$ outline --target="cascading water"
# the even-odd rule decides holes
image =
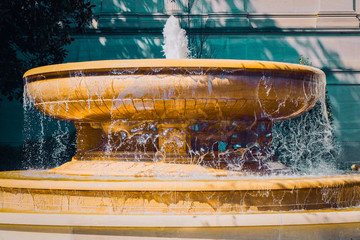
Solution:
[[[333,126],[331,126],[327,117],[325,102],[324,97],[320,100],[313,109],[298,118],[276,123],[273,129],[273,140],[272,144],[273,150],[272,154],[276,155],[277,159],[278,160],[292,166],[297,174],[324,175],[332,175],[341,173],[339,167],[338,158],[340,153],[340,149],[335,137]]]
[[[333,137],[333,131],[326,116],[325,96],[322,92],[319,101],[313,109],[298,118],[282,121],[275,121],[269,116],[263,116],[263,118],[244,121],[234,121],[230,124],[218,124],[217,120],[203,122],[199,121],[188,124],[189,131],[196,133],[196,137],[191,137],[188,148],[191,162],[208,166],[225,168],[231,170],[240,170],[244,168],[244,163],[249,160],[258,162],[255,167],[261,167],[260,164],[269,164],[275,161],[281,162],[291,167],[296,174],[318,174],[322,175],[338,173],[336,162],[339,151]],[[25,124],[24,131],[25,139],[26,167],[47,167],[64,163],[63,156],[70,158],[73,150],[67,146],[72,139],[69,132],[73,129],[69,124],[52,120],[34,109],[27,93],[25,85],[24,98]],[[148,152],[162,152],[159,148],[159,135],[156,121],[131,122],[121,119],[122,125],[133,125],[129,130],[114,131],[120,120],[112,122],[109,126],[107,134],[99,146],[90,150],[89,152],[104,152],[107,159],[120,153],[137,153],[136,158],[153,158]],[[164,40],[163,48],[167,59],[176,59],[187,58],[189,54],[188,42],[185,30],[180,27],[179,20],[172,15],[166,22],[163,32]],[[93,96],[102,99],[101,93],[107,90],[102,86],[87,91],[88,99],[83,103],[86,109],[90,109]],[[261,77],[260,86],[264,85],[264,91],[269,94],[272,86],[266,82],[272,79],[271,73]],[[136,83],[126,88],[116,97],[120,100],[129,93],[136,94],[137,88]],[[111,73],[119,76],[130,73],[136,76],[139,69],[135,68]],[[200,78],[205,75],[211,76],[212,72],[187,70],[192,74]],[[82,72],[75,72],[74,77],[81,81],[83,77]],[[220,70],[220,79],[227,76],[228,70]],[[207,88],[210,95],[212,91],[212,81],[207,81]],[[155,75],[163,69],[153,67],[151,75]],[[170,88],[167,94],[170,98],[176,90]],[[256,122],[262,122],[262,128],[255,128]],[[120,101],[114,101],[113,108],[117,108]],[[223,162],[215,165],[204,159],[213,159],[210,162]],[[143,103],[135,103],[136,108],[141,108]],[[278,103],[279,107],[286,101]],[[70,108],[67,103],[65,109]],[[325,92],[323,88],[318,91]],[[56,147],[50,147],[51,143]],[[182,144],[174,142],[170,144]],[[159,156],[157,153],[156,162]],[[36,133],[34,129],[39,129]]]
[[[330,125],[327,115],[325,101],[325,87],[323,86],[319,90],[321,93],[321,97],[312,110],[297,118],[279,122],[275,122],[270,118],[274,127],[271,134],[268,132],[268,141],[271,142],[271,148],[266,152],[265,161],[275,159],[292,167],[297,174],[319,174],[323,175],[332,174],[338,174],[337,163],[340,150],[335,140],[333,126]],[[188,48],[188,41],[185,30],[180,27],[179,20],[173,16],[170,16],[166,23],[163,31],[164,39],[163,49],[167,59],[176,59],[187,58],[190,52]],[[230,145],[225,141],[208,141],[212,138],[208,135],[207,142],[197,150],[192,149],[191,154],[201,161],[201,156],[212,155],[217,158],[225,158],[230,168],[236,169],[243,164],[244,155],[251,149],[246,147],[242,152],[240,158],[230,155],[231,160],[226,157],[226,151]],[[222,136],[227,135],[228,129],[223,129],[219,128],[217,134],[222,131]],[[219,155],[213,153],[214,147],[222,153]],[[233,147],[241,147],[241,143],[232,143]],[[268,94],[272,86],[265,86]],[[209,81],[209,94],[211,94],[211,84]],[[247,129],[255,135],[258,134],[253,130]],[[270,74],[263,78],[271,78]],[[198,125],[189,128],[198,128]],[[223,139],[228,139],[232,137],[228,136]],[[203,72],[196,74],[207,74]],[[232,136],[237,135],[235,131]],[[283,104],[279,102],[279,106]],[[259,144],[254,143],[255,146]]]
[[[40,112],[34,108],[34,105],[30,98],[25,84],[23,98],[24,120],[24,125],[23,134],[24,138],[23,153],[24,158],[20,168],[31,169],[45,169],[54,167],[62,164],[67,161],[69,161],[76,151],[76,142],[75,130],[72,123],[59,121],[48,116]]]

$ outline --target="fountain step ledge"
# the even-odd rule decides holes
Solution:
[[[335,208],[351,207],[360,205],[360,175],[341,175],[329,177],[319,177],[298,179],[294,178],[287,179],[265,178],[254,179],[245,177],[232,179],[223,178],[203,179],[185,178],[181,180],[148,178],[138,179],[117,179],[108,178],[108,181],[94,176],[61,176],[38,170],[33,171],[5,172],[0,174],[0,213],[4,213],[73,214],[100,214],[116,216],[136,216],[140,215],[153,216],[157,215],[166,216],[177,215],[200,216],[204,215],[209,216],[241,215],[245,213],[261,213],[279,211],[283,212],[290,211],[304,211],[325,210],[331,208],[336,212]]]
[[[360,222],[360,208],[353,208],[351,209],[324,211],[310,211],[275,213],[252,213],[232,215],[146,215],[98,215],[84,214],[80,215],[72,214],[49,214],[27,213],[0,213],[0,225],[21,225],[44,226],[59,226],[88,227],[234,227],[267,226],[313,225],[322,224],[333,224],[356,223]]]

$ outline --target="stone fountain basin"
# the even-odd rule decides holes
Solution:
[[[221,178],[207,177],[203,179],[195,178],[160,178],[120,179],[97,176],[70,176],[52,175],[43,170],[0,172],[0,236],[7,239],[54,239],[54,235],[59,239],[114,239],[144,236],[142,239],[162,239],[174,236],[187,239],[212,239],[217,236],[229,239],[239,239],[239,235],[246,239],[252,239],[256,236],[275,236],[270,239],[280,238],[274,232],[287,239],[310,239],[314,236],[318,236],[322,239],[341,239],[345,236],[352,240],[359,237],[360,208],[356,207],[359,203],[360,175],[355,174],[324,177],[260,178]],[[249,231],[245,237],[243,233],[244,228]]]
[[[267,118],[279,120],[295,117],[312,108],[323,92],[325,85],[325,74],[320,70],[308,66],[271,62],[235,60],[185,59],[178,60],[160,59],[140,59],[138,60],[119,60],[70,63],[46,66],[29,70],[24,75],[27,94],[38,109],[48,115],[58,119],[77,122],[106,122],[112,119],[124,119],[132,121],[147,120],[159,121],[166,120],[223,120]]]

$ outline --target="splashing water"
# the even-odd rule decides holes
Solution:
[[[338,147],[333,136],[333,131],[327,117],[325,101],[325,92],[322,88],[323,95],[313,109],[298,118],[274,123],[273,119],[267,119],[275,124],[270,134],[268,129],[263,129],[261,134],[259,129],[249,127],[244,130],[241,126],[245,124],[240,118],[230,126],[218,124],[217,121],[208,121],[204,123],[199,122],[189,125],[189,131],[197,132],[191,140],[189,151],[192,162],[199,164],[208,164],[203,158],[210,158],[214,164],[221,160],[226,163],[228,170],[238,170],[247,159],[252,159],[265,162],[275,159],[291,167],[295,173],[302,175],[331,175],[339,173],[336,164],[339,153]],[[69,160],[75,154],[74,137],[70,131],[75,131],[71,124],[51,119],[34,108],[30,97],[26,93],[26,85],[24,96],[25,126],[24,132],[25,138],[25,168],[45,168],[52,167]],[[132,128],[127,132],[109,131],[102,144],[96,150],[101,151],[110,156],[123,152],[127,153],[134,152],[138,153],[139,158],[153,158],[148,153],[159,151],[158,146],[159,136],[156,122],[139,122],[131,124]],[[265,137],[270,144],[270,149],[260,149],[258,142]],[[89,96],[97,96],[98,99],[102,99],[101,93],[96,92],[89,92]],[[111,127],[115,129],[122,121],[112,122]],[[241,156],[232,154],[234,149],[238,149],[237,153],[241,152]],[[201,71],[193,74],[204,75]],[[119,76],[128,72],[118,72]],[[157,68],[153,70],[155,75],[158,71]],[[264,154],[256,155],[259,150]],[[244,145],[247,141],[251,145]],[[169,92],[170,97],[174,92]],[[136,69],[132,73],[136,75]],[[246,137],[246,141],[241,140]],[[211,165],[207,167],[216,167]]]
[[[164,42],[163,49],[166,59],[181,59],[188,58],[190,53],[189,49],[188,48],[188,39],[186,35],[186,31],[180,27],[180,25],[179,21],[176,17],[172,16],[170,16],[166,23],[164,28],[163,30]]]
[[[322,97],[312,110],[297,118],[280,122],[276,122],[269,117],[254,121],[261,121],[261,129],[257,129],[251,124],[245,128],[246,121],[239,119],[230,125],[222,125],[217,121],[197,122],[189,125],[188,130],[196,133],[197,137],[192,137],[189,153],[193,163],[206,165],[208,167],[216,167],[220,160],[226,163],[226,169],[231,170],[241,169],[245,161],[254,160],[267,163],[276,160],[291,167],[295,173],[303,174],[328,175],[337,173],[336,164],[339,151],[333,136],[333,131],[327,117],[325,102],[325,86],[321,86]],[[74,137],[70,132],[75,130],[71,124],[53,120],[36,110],[33,105],[25,86],[24,97],[25,125],[24,132],[25,137],[26,167],[51,167],[71,159],[75,151]],[[114,129],[119,128],[128,121],[121,120],[112,122],[102,144],[95,151],[103,151],[106,156],[110,157],[122,153],[138,152],[139,158],[153,158],[146,153],[159,151],[159,136],[156,122],[141,122],[131,123],[132,129],[128,131],[111,131]],[[180,27],[179,20],[171,15],[166,23],[163,31],[164,39],[163,50],[167,59],[180,59],[189,57],[188,40],[185,30]],[[90,110],[90,104],[93,98],[104,101],[102,93],[107,90],[100,87],[96,91],[90,90],[86,94],[90,97],[84,105],[86,110]],[[116,109],[118,104],[129,93],[141,96],[136,85],[130,86],[121,93],[113,105]],[[261,82],[267,95],[272,91],[271,74]],[[118,71],[111,71],[111,74],[121,75],[134,74],[134,80],[138,69]],[[200,70],[188,73],[200,77],[208,74]],[[207,81],[209,94],[213,91],[211,82]],[[224,78],[231,73],[224,70],[220,75]],[[83,76],[82,72],[77,72],[75,77],[81,80]],[[169,89],[169,98],[174,95],[175,89]],[[162,69],[154,68],[152,74],[156,75]],[[211,159],[208,164],[204,159]],[[141,102],[139,108],[145,107]],[[261,142],[270,144],[262,146]],[[286,104],[285,100],[279,107]],[[69,142],[73,147],[69,149]],[[45,107],[55,107],[51,105]],[[65,109],[69,109],[67,104]]]
[[[329,175],[338,174],[339,170],[337,165],[340,152],[340,148],[334,136],[334,130],[327,117],[325,101],[325,96],[323,96],[310,111],[302,115],[297,118],[275,123],[272,134],[273,136],[272,146],[273,154],[276,156],[277,160],[292,166],[295,172],[300,174],[321,175]]]
[[[70,160],[76,151],[75,130],[72,123],[57,120],[45,115],[34,107],[33,100],[27,90],[27,84],[24,87],[23,101],[24,121],[23,137],[24,135],[23,154],[24,158],[20,167],[26,169],[41,169],[52,168]]]

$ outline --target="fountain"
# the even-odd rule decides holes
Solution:
[[[345,223],[358,224],[360,220],[360,209],[356,208],[360,201],[360,175],[348,174],[329,176],[306,176],[292,175],[292,167],[279,162],[271,153],[273,123],[300,116],[309,110],[323,97],[325,88],[325,74],[314,67],[286,63],[236,60],[184,59],[142,59],[83,62],[53,65],[30,69],[24,76],[26,95],[36,108],[47,115],[60,120],[73,122],[77,132],[77,152],[71,161],[53,169],[0,172],[0,235],[10,238],[26,232],[32,236],[43,237],[49,234],[59,234],[63,237],[70,234],[102,237],[110,235],[135,236],[170,236],[175,232],[184,237],[208,236],[202,229],[209,227],[213,233],[230,236],[243,227],[279,226],[284,227],[293,225],[310,226],[318,224],[329,224],[322,234],[328,234],[329,229]],[[219,227],[232,227],[228,232]]]

